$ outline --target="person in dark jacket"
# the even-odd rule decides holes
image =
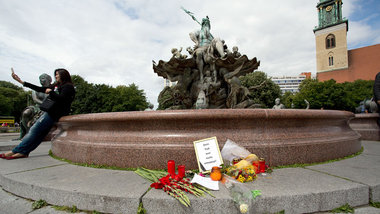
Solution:
[[[376,74],[373,90],[374,97],[374,101],[375,101],[379,110],[379,117],[380,115],[380,72]],[[377,123],[380,127],[380,116],[377,121]]]
[[[45,93],[54,101],[54,105],[41,116],[30,129],[31,130],[27,133],[19,145],[15,147],[12,151],[2,154],[0,154],[0,158],[6,159],[8,160],[20,158],[25,158],[29,156],[29,153],[38,147],[42,141],[47,135],[54,124],[56,122],[63,116],[68,115],[70,111],[71,104],[74,99],[75,95],[75,90],[69,72],[65,69],[59,68],[54,71],[54,75],[56,79],[56,82],[48,87],[43,87],[37,86],[27,82],[22,81],[14,72],[12,68],[12,76],[16,81],[20,83],[25,87],[31,88],[37,92],[41,92]]]

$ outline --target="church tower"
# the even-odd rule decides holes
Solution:
[[[319,24],[315,27],[314,31],[316,42],[316,54],[317,74],[317,78],[319,73],[329,71],[339,70],[348,68],[347,34],[348,28],[348,20],[342,17],[342,0],[319,0],[317,7]]]

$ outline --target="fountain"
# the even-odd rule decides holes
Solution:
[[[265,158],[270,166],[319,162],[343,157],[356,153],[361,149],[360,136],[348,126],[348,121],[355,116],[351,112],[323,110],[262,109],[249,98],[249,91],[254,90],[255,86],[247,88],[240,84],[239,77],[257,69],[260,63],[256,58],[250,59],[245,55],[241,55],[236,47],[229,51],[224,41],[213,37],[210,32],[210,21],[207,17],[202,19],[201,30],[190,34],[190,38],[195,42],[195,48],[186,48],[191,56],[181,55],[181,49],[172,49],[173,57],[167,62],[160,60],[158,64],[153,61],[153,69],[156,74],[172,81],[177,81],[176,87],[167,87],[160,93],[159,98],[167,110],[159,111],[104,113],[76,115],[63,117],[58,124],[59,134],[52,141],[52,151],[54,155],[79,163],[124,167],[166,168],[166,160],[173,159],[176,163],[186,165],[187,169],[197,169],[197,164],[193,141],[216,136],[221,149],[228,138],[261,157]]]

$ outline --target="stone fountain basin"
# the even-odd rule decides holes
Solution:
[[[270,166],[319,162],[344,157],[355,153],[361,150],[360,135],[351,129],[348,123],[354,116],[352,112],[328,110],[304,110],[240,109],[205,109],[203,110],[176,110],[87,114],[68,116],[61,118],[58,124],[59,133],[52,141],[52,153],[58,157],[67,159],[77,163],[84,163],[100,165],[123,167],[147,167],[153,169],[165,169],[167,165],[167,160],[175,160],[176,164],[184,164],[187,169],[198,169],[193,141],[216,136],[221,151],[227,139],[231,140],[259,156],[264,158]]]

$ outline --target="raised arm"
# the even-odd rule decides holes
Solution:
[[[11,68],[12,74],[11,73],[12,78],[21,84],[24,85],[24,81],[21,80],[17,74],[16,75],[13,69],[14,68]]]
[[[12,78],[21,84],[25,87],[31,88],[32,89],[38,92],[48,93],[46,91],[47,88],[45,87],[40,87],[24,81],[22,81],[20,77],[16,74],[15,73],[13,69],[14,68],[11,68],[12,74]]]

